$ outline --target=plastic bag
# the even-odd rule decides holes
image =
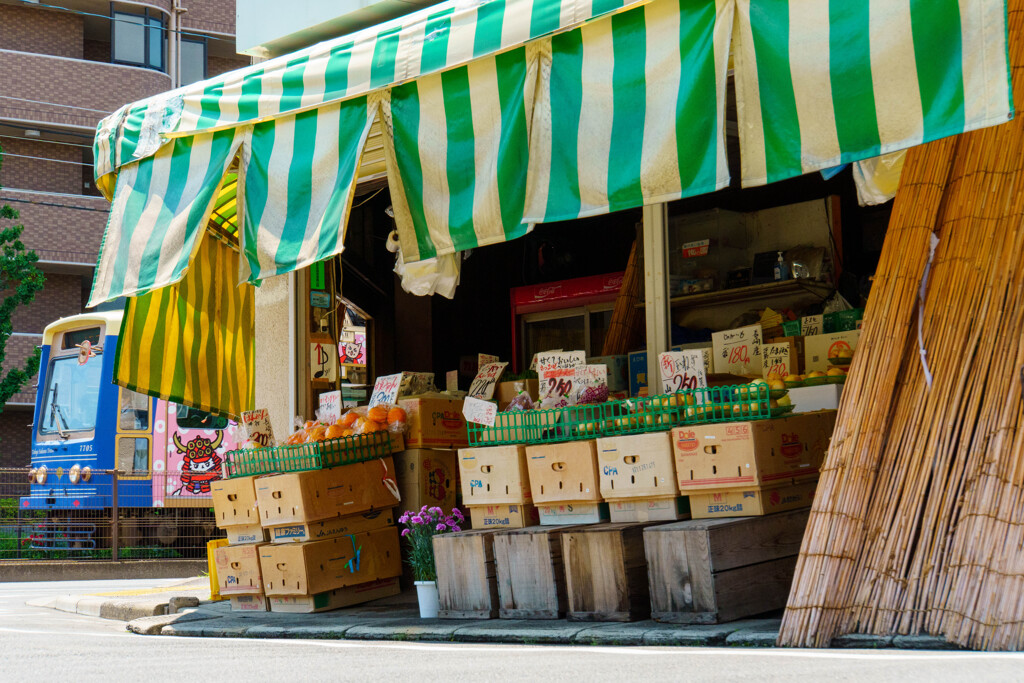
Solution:
[[[853,175],[857,189],[858,201],[861,206],[876,205],[886,203],[895,197],[906,155],[906,149],[853,163]]]
[[[453,298],[460,279],[461,255],[456,253],[409,263],[405,262],[401,249],[397,245],[397,235],[393,232],[389,239],[388,249],[396,253],[396,263],[393,271],[400,276],[403,290],[416,296],[427,296],[437,293],[449,299]]]
[[[506,408],[506,412],[517,411],[524,411],[534,409],[535,405],[529,393],[526,389],[526,382],[517,380],[514,384],[514,389],[517,393]]]

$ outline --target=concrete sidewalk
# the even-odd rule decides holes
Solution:
[[[419,619],[415,593],[407,593],[351,608],[315,614],[295,614],[232,612],[227,601],[210,602],[207,579],[201,578],[159,589],[84,596],[72,596],[28,603],[91,616],[127,621],[127,630],[138,634],[171,636],[422,641],[442,642],[637,646],[715,646],[774,647],[780,624],[780,618],[747,619],[719,625],[687,625],[665,624],[648,620],[629,623],[572,622],[564,620],[475,620]],[[942,639],[930,636],[879,637],[855,634],[834,639],[832,648],[957,649]]]

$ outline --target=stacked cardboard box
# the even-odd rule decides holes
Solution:
[[[689,496],[693,518],[756,516],[810,506],[818,477],[835,423],[836,411],[827,410],[767,420],[686,426],[671,431],[679,491]]]
[[[579,524],[590,524],[608,520],[608,507],[601,495],[597,444],[596,440],[589,440],[532,446],[526,447],[531,494],[539,512],[540,525]]]
[[[233,610],[264,611],[268,609],[263,587],[257,549],[267,540],[266,532],[260,524],[253,476],[214,481],[211,490],[217,525],[226,532],[228,545],[214,549],[214,562],[217,570],[218,588],[220,594],[230,599]]]
[[[474,529],[503,528],[519,528],[533,525],[539,522],[537,511],[533,504],[526,455],[526,448],[523,444],[475,448],[459,449],[459,466],[463,501],[470,511],[470,518]]]
[[[398,531],[394,524],[394,506],[400,502],[393,458],[387,457],[328,469],[265,476],[255,479],[256,498],[261,523],[270,533],[270,543],[259,546],[259,559],[264,588],[272,611],[312,612],[338,608],[398,593],[401,562]]]
[[[671,437],[668,431],[625,436],[605,437],[597,439],[598,460],[600,469],[600,494],[609,502],[611,522],[673,521],[685,517],[688,512],[685,499],[680,498],[676,483]]]

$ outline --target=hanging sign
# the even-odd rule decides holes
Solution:
[[[573,382],[575,375],[575,368],[586,365],[584,351],[563,352],[563,351],[539,352],[536,357],[537,365],[536,369],[539,382],[539,400],[552,399],[556,405],[568,405],[572,399],[568,397],[572,394]]]
[[[804,336],[818,335],[823,333],[823,315],[810,315],[801,317],[801,334]]]
[[[672,393],[680,391],[707,387],[707,375],[704,357],[706,349],[694,349],[681,351],[666,352],[659,355],[659,366],[663,393]]]
[[[338,420],[341,416],[342,400],[340,391],[332,391],[320,394],[319,399],[319,419],[323,422],[332,424]]]
[[[458,391],[458,384],[459,370],[454,370],[446,372],[446,392],[453,393]]]
[[[259,447],[275,447],[276,443],[269,417],[269,412],[266,408],[249,411],[244,411],[241,416],[243,426],[246,432],[247,439]]]
[[[323,261],[312,264],[309,268],[310,282],[310,290],[321,290],[325,289],[325,284],[326,280],[325,273],[325,266]]]
[[[607,364],[590,364],[574,367],[572,397],[571,404],[585,404],[602,403],[607,401],[609,392],[608,387],[608,377]]]
[[[331,342],[310,342],[310,354],[312,378],[333,382],[337,381],[339,364],[339,360],[335,344]]]
[[[327,291],[311,290],[310,293],[310,305],[315,308],[327,309],[330,308],[331,300],[330,295]]]
[[[716,373],[727,373],[752,376],[762,376],[762,358],[761,354],[762,336],[762,330],[760,325],[752,325],[745,327],[713,333],[714,368]]]
[[[766,344],[762,346],[763,358],[763,378],[768,379],[782,379],[791,374],[796,361],[794,345],[790,342],[781,342],[779,343]]]
[[[465,398],[463,405],[463,414],[467,422],[486,425],[487,426],[493,426],[496,419],[497,405],[491,402],[469,396]]]
[[[468,396],[483,400],[490,400],[493,396],[498,381],[508,364],[505,362],[493,362],[481,366],[468,391]]]
[[[397,401],[403,373],[391,374],[393,375],[380,376],[377,378],[369,401],[369,407],[373,407],[379,404],[395,404]]]

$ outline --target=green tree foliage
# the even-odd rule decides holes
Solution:
[[[10,367],[5,363],[7,343],[13,333],[12,318],[16,307],[27,305],[33,301],[36,293],[42,289],[45,278],[35,265],[39,258],[34,252],[26,249],[20,239],[24,226],[19,224],[0,228],[0,249],[2,256],[0,263],[0,338],[0,365],[7,367],[6,371],[0,370],[0,412],[10,398],[22,388],[38,371],[41,353],[37,348],[21,367]],[[18,220],[20,214],[6,203],[0,206],[0,223],[4,224]],[[2,148],[0,148],[0,163],[2,163]]]

